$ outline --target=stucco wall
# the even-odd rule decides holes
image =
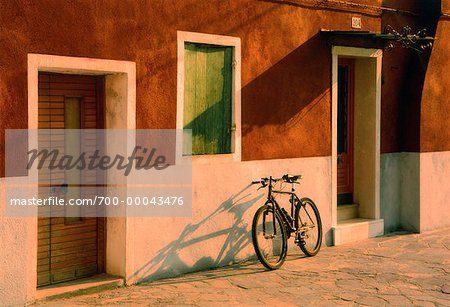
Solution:
[[[449,205],[448,201],[450,194],[449,182],[450,168],[449,152],[450,148],[450,102],[448,98],[448,90],[450,83],[448,72],[450,68],[450,58],[448,37],[450,37],[450,1],[446,0],[441,2],[443,15],[440,19],[437,27],[436,36],[426,75],[422,97],[421,112],[421,126],[420,137],[421,145],[420,166],[420,231],[448,226],[450,222]]]
[[[450,173],[450,151],[422,153],[394,153],[381,155],[381,216],[385,221],[385,232],[393,231],[399,229],[414,231],[423,231],[450,226],[450,213],[448,209],[450,196],[450,187],[449,183]]]
[[[331,104],[330,100],[331,58],[330,45],[318,34],[320,29],[350,30],[351,15],[362,16],[362,30],[381,31],[381,18],[373,12],[347,12],[343,9],[312,9],[306,5],[282,4],[272,1],[239,0],[229,1],[74,1],[2,1],[0,41],[0,139],[5,128],[27,128],[27,53],[77,56],[132,61],[137,64],[137,128],[175,128],[177,89],[177,31],[188,31],[238,36],[242,43],[242,155],[244,162],[194,165],[193,218],[128,219],[128,263],[126,275],[130,282],[146,278],[150,279],[228,264],[254,256],[249,235],[251,220],[264,192],[248,186],[249,180],[270,174],[280,175],[286,172],[301,173],[306,177],[299,189],[300,194],[312,197],[319,205],[327,241],[331,244]],[[426,67],[424,58],[398,48],[384,55],[382,111],[382,152],[419,151],[419,120],[421,128],[420,149],[424,151],[450,150],[450,105],[442,101],[448,84],[444,76],[450,65],[446,38],[450,35],[449,21],[441,19],[420,105],[420,79],[403,80]],[[381,213],[388,231],[399,224],[408,229],[418,229],[420,212],[420,230],[443,226],[449,217],[441,214],[445,204],[448,157],[437,155],[423,156],[423,165],[429,166],[419,177],[424,186],[418,189],[418,156],[413,154],[381,155]],[[35,276],[29,274],[37,265],[32,262],[23,263],[18,257],[28,253],[27,259],[35,259],[36,233],[36,220],[25,221],[5,217],[0,205],[0,273],[0,297],[3,303],[17,304],[31,299],[35,290]],[[413,20],[402,15],[391,15],[383,24],[396,22],[398,26]],[[4,171],[4,142],[0,141],[0,176]],[[437,193],[432,202],[422,199],[431,193]],[[374,5],[374,0],[357,1]],[[419,190],[421,199],[420,210],[418,204]]]
[[[402,48],[399,44],[394,44],[394,48],[384,52],[383,57],[382,111],[381,124],[381,149],[382,153],[398,152],[418,152],[420,149],[420,104],[424,77],[428,58],[428,54],[420,54],[413,50]],[[395,14],[396,13],[385,13],[383,16],[383,27],[389,25],[399,31],[404,25],[409,25],[417,30],[422,28],[412,16]]]
[[[425,152],[446,151],[450,150],[450,115],[450,102],[448,98],[448,90],[450,83],[450,79],[447,74],[450,69],[450,60],[449,43],[448,39],[450,36],[450,17],[441,17],[437,27],[436,38],[428,67],[422,96],[421,113],[421,152]]]
[[[420,231],[421,192],[420,153],[389,153],[381,155],[380,188],[380,200],[381,218],[384,218],[385,232],[387,233],[401,229],[403,230],[416,231]]]
[[[421,53],[412,49],[402,48],[400,44],[393,42],[393,50],[385,50],[383,60],[382,119],[381,125],[382,129],[381,146],[383,153],[396,152],[420,152],[421,105],[422,93],[430,52]],[[383,6],[393,10],[383,10],[381,31],[383,31],[387,25],[400,32],[404,26],[409,26],[414,33],[425,28],[427,36],[434,36],[439,13],[439,0],[383,0]],[[396,10],[401,10],[401,13]]]
[[[134,61],[137,65],[137,128],[174,128],[176,123],[177,67],[176,30],[231,35],[242,39],[242,155],[244,160],[317,156],[329,156],[331,151],[330,110],[330,85],[331,61],[330,48],[319,34],[320,29],[350,30],[351,16],[356,14],[362,16],[362,30],[379,31],[381,18],[371,9],[364,13],[344,12],[349,6],[338,9],[312,9],[305,5],[283,4],[272,1],[237,0],[232,1],[116,1],[3,1],[0,16],[2,27],[0,34],[0,66],[2,73],[0,84],[0,139],[3,139],[3,128],[27,128],[26,58],[28,53],[63,55]],[[4,160],[1,153],[0,162],[0,174],[3,174]],[[374,1],[359,1],[365,3]]]
[[[442,13],[448,13],[446,14],[450,13],[450,0],[440,0],[441,2],[441,9]]]
[[[26,302],[34,298],[36,283],[36,274],[31,273],[36,271],[37,262],[37,238],[36,234],[37,226],[37,220],[34,218],[15,218],[5,216],[5,208],[4,203],[5,197],[4,179],[0,177],[0,276],[0,304],[4,306],[15,306],[22,305]]]
[[[261,1],[172,1],[137,2],[133,1],[83,2],[55,1],[43,3],[25,1],[13,3],[6,1],[0,11],[2,23],[0,42],[2,77],[0,81],[0,128],[27,128],[27,53],[35,53],[134,61],[137,66],[137,128],[174,128],[176,119],[177,75],[176,36],[179,30],[239,36],[242,42],[242,123],[243,127],[242,152],[244,160],[314,156],[324,157],[264,162],[245,162],[228,165],[202,165],[194,168],[194,214],[192,218],[128,219],[125,224],[127,233],[122,246],[126,248],[127,261],[125,274],[131,283],[145,277],[150,279],[226,264],[253,256],[249,232],[251,218],[258,205],[255,201],[264,192],[256,193],[254,187],[248,187],[248,181],[268,174],[279,175],[289,171],[306,175],[304,184],[299,190],[301,194],[312,197],[317,203],[322,216],[326,237],[330,244],[331,206],[330,123],[330,92],[331,54],[329,46],[318,34],[320,28],[349,29],[351,13],[331,10],[311,10],[307,8]],[[20,304],[33,299],[36,288],[35,270],[36,266],[36,219],[26,221],[8,218],[2,213],[1,239],[2,245],[1,279],[0,284],[2,304]],[[364,30],[375,30],[379,28],[379,19],[371,14],[362,16]],[[25,265],[18,255],[27,255]],[[1,172],[4,163],[0,156]]]
[[[421,153],[420,158],[421,171],[420,174],[420,229],[422,231],[450,226],[450,183],[450,151],[442,151],[444,152]]]
[[[384,226],[387,233],[398,229],[400,221],[400,214],[401,196],[399,192],[401,188],[401,170],[398,161],[395,157],[396,154],[381,154],[380,159],[380,214],[384,221]]]
[[[223,163],[205,163],[193,165],[193,216],[184,218],[167,217],[157,218],[108,218],[108,236],[114,236],[115,247],[107,246],[110,250],[107,256],[107,269],[109,273],[115,273],[126,277],[128,283],[179,275],[183,273],[222,266],[255,257],[251,239],[251,224],[253,216],[258,207],[263,204],[267,189],[257,191],[257,186],[248,184],[253,180],[269,175],[280,176],[285,173],[301,173],[304,177],[297,189],[298,196],[312,198],[318,206],[323,224],[324,244],[332,245],[331,223],[331,157],[326,157]],[[6,217],[4,212],[0,210],[0,241],[2,248],[0,252],[0,299],[3,305],[19,305],[34,299],[36,291],[37,218],[14,218]],[[126,262],[118,269],[113,265],[119,260],[125,261],[119,254],[126,253]],[[301,253],[291,238],[289,243],[292,253]],[[0,208],[4,208],[4,194],[0,194]],[[288,203],[279,197],[280,203],[288,207]],[[116,247],[117,253],[110,253]],[[121,229],[121,233],[113,233]],[[3,179],[0,188],[4,184]]]
[[[316,158],[290,159],[263,161],[252,161],[240,163],[206,164],[193,166],[193,218],[134,218],[128,219],[130,234],[134,243],[129,245],[129,262],[133,265],[127,273],[128,283],[144,279],[152,280],[163,277],[174,276],[182,273],[221,266],[255,257],[251,236],[251,225],[253,216],[259,206],[264,203],[267,189],[258,190],[256,185],[249,185],[249,179],[255,180],[268,175],[280,176],[284,173],[300,172],[304,177],[297,189],[298,195],[311,197],[318,206],[323,224],[324,244],[332,244],[331,223],[331,157],[318,157]],[[289,245],[293,253],[301,253],[291,238]],[[277,199],[288,209],[290,204],[279,197]]]

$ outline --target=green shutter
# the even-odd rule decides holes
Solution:
[[[222,154],[231,152],[232,102],[232,65],[233,51],[232,47],[228,47],[190,43],[186,43],[185,47],[184,122],[184,128],[192,130],[192,155],[207,154]]]

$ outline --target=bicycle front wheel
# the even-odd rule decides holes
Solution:
[[[275,224],[274,219],[273,208],[267,205],[264,205],[258,209],[254,216],[252,228],[252,238],[256,254],[261,263],[267,268],[271,270],[278,269],[283,263],[287,254],[287,237],[286,230],[278,213],[275,214]]]
[[[311,199],[307,198],[302,198],[299,203],[296,207],[295,218],[296,236],[296,240],[300,248],[306,256],[313,256],[317,254],[320,249],[322,241],[322,228],[321,219],[317,207]]]

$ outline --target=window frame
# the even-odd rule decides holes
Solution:
[[[177,118],[176,127],[178,131],[183,131],[184,103],[185,59],[185,43],[193,43],[215,45],[224,46],[233,48],[232,82],[232,99],[231,103],[232,115],[232,125],[235,129],[231,132],[231,147],[232,153],[195,155],[183,156],[182,149],[183,140],[182,136],[177,145],[177,160],[182,162],[187,159],[195,163],[226,162],[241,161],[241,43],[240,38],[228,36],[191,32],[181,31],[177,31]],[[183,135],[181,132],[177,135]]]

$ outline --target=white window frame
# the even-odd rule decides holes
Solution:
[[[241,43],[240,38],[236,37],[191,32],[181,31],[177,31],[177,120],[176,127],[179,131],[183,130],[184,103],[185,59],[185,42],[216,45],[233,47],[232,94],[232,124],[236,128],[232,132],[232,136],[231,144],[233,152],[228,154],[218,154],[194,155],[187,157],[194,163],[226,162],[241,161]],[[182,140],[177,145],[177,160],[181,161],[185,160],[182,154]],[[180,132],[178,135],[182,135]]]

